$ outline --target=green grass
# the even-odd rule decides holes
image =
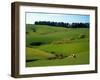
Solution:
[[[40,50],[31,48],[26,48],[26,58],[27,60],[38,59],[42,59],[52,57],[54,57],[54,55]]]
[[[59,27],[55,27],[44,25],[37,25],[27,24],[26,27],[26,32],[28,32],[28,34],[26,36],[26,67],[44,66],[52,66],[69,65],[89,64],[89,29],[87,28],[67,28]],[[35,46],[29,45],[33,42],[38,42],[45,43],[47,44],[43,44],[38,46]],[[59,56],[57,57],[60,57],[61,54],[63,57],[64,58],[57,58],[56,54],[57,55]],[[75,54],[76,56],[76,58],[75,58],[71,55]],[[35,32],[31,29],[35,28],[36,31]],[[83,35],[86,37],[81,37]],[[48,60],[50,59],[48,58],[54,58],[52,59]],[[65,57],[66,56],[68,57]]]

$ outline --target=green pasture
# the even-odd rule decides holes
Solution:
[[[57,27],[45,25],[40,25],[26,24],[26,67],[45,66],[53,66],[70,65],[76,65],[89,64],[89,28],[71,28]],[[42,44],[38,45],[31,44],[36,42],[37,44],[40,43]]]

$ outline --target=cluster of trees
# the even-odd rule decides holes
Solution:
[[[89,23],[73,23],[69,24],[71,23],[58,22],[45,21],[37,21],[36,20],[35,25],[46,25],[53,26],[60,27],[73,28],[89,28]]]

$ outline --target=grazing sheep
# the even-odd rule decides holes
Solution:
[[[78,56],[76,54],[72,54],[72,57],[75,58]]]
[[[76,54],[72,54],[67,57],[75,58],[78,56]]]

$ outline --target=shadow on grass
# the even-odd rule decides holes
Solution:
[[[57,55],[59,54],[55,54],[55,57],[52,57],[44,59],[36,59],[26,60],[26,62],[31,62],[41,60],[53,60],[58,59],[62,59],[66,58],[71,57],[75,59],[77,56],[76,54],[68,55],[70,56],[65,56],[61,54]]]
[[[34,59],[30,60],[26,60],[26,62],[30,62],[40,60],[38,59]]]

